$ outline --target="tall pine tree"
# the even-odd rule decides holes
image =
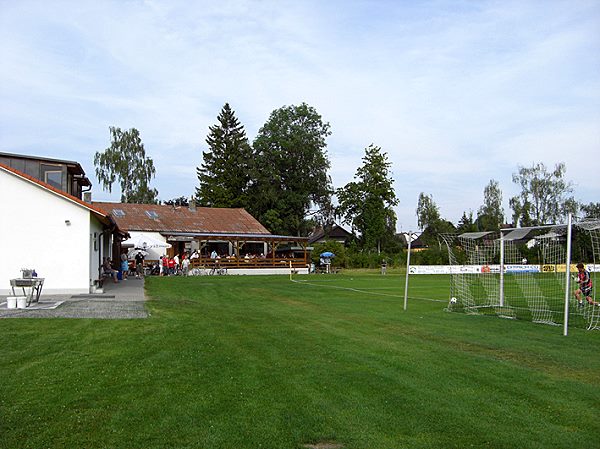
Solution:
[[[210,127],[206,142],[209,150],[203,153],[203,161],[197,172],[199,186],[196,190],[196,200],[201,206],[244,208],[248,208],[247,191],[250,180],[250,168],[252,161],[252,150],[247,138],[244,128],[236,117],[229,104],[226,102],[217,118],[218,123]]]

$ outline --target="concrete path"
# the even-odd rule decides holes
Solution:
[[[33,303],[27,309],[7,309],[6,297],[0,297],[0,318],[85,318],[108,319],[123,319],[146,318],[148,314],[145,308],[144,279],[138,279],[131,277],[116,284],[107,279],[104,285],[104,293],[100,294],[66,295],[46,295],[42,293],[39,303]]]

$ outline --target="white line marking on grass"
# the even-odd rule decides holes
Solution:
[[[305,285],[309,285],[319,287],[325,287],[337,289],[342,290],[346,290],[361,293],[379,296],[384,296],[400,298],[404,298],[404,295],[397,295],[360,289],[333,285],[316,284],[303,280],[290,280],[294,283]],[[428,298],[419,297],[415,297],[409,296],[408,299],[414,299],[435,302],[439,302],[446,303],[448,300],[443,300]]]

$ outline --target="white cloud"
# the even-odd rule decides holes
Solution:
[[[579,154],[597,154],[599,141],[600,80],[600,6],[593,1],[510,2],[403,2],[233,1],[170,2],[140,1],[81,2],[74,9],[71,2],[3,2],[0,12],[0,56],[4,62],[0,78],[0,147],[3,151],[24,152],[81,161],[91,176],[93,153],[109,145],[108,126],[137,127],[157,169],[156,185],[164,199],[187,194],[195,188],[195,174],[207,132],[225,102],[229,102],[252,140],[273,109],[305,101],[315,107],[332,126],[329,150],[332,163],[331,175],[337,188],[351,181],[368,144],[380,145],[389,155],[401,203],[397,213],[405,229],[413,222],[418,192],[432,193],[443,214],[456,222],[464,210],[477,210],[482,200],[482,190],[491,178],[499,180],[506,197],[514,194],[510,176],[519,164],[566,162],[583,201],[595,201],[600,192],[596,178],[581,179]],[[594,172],[598,172],[598,158],[590,158]]]

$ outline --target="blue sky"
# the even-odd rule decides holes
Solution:
[[[483,201],[483,189],[492,178],[500,183],[509,219],[508,199],[519,191],[511,180],[519,165],[567,163],[567,179],[575,184],[575,198],[586,203],[600,200],[600,1],[355,1],[351,0],[241,1],[0,1],[0,151],[80,161],[94,185],[93,194],[95,200],[119,200],[118,185],[111,194],[102,190],[94,176],[93,155],[110,145],[109,126],[138,129],[157,172],[153,184],[162,200],[191,195],[197,184],[196,167],[200,165],[206,137],[224,103],[229,102],[252,141],[273,110],[285,105],[309,103],[332,125],[328,146],[333,184],[338,188],[351,181],[369,144],[380,145],[390,158],[398,199],[398,230],[416,229],[415,209],[420,191],[432,195],[443,217],[456,222],[465,210],[476,212]]]

